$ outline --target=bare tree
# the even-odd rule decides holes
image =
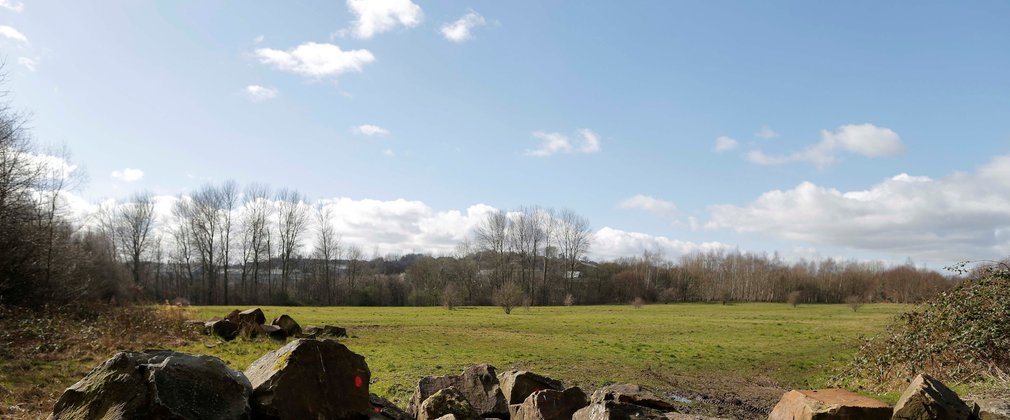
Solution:
[[[281,288],[284,292],[288,292],[288,284],[292,267],[291,261],[299,247],[301,239],[307,228],[309,219],[304,197],[298,191],[283,189],[277,194],[278,228],[278,237],[280,241],[281,264],[282,268],[281,275]]]
[[[323,267],[321,280],[324,287],[325,301],[327,305],[332,305],[334,286],[333,265],[336,259],[338,259],[340,250],[340,239],[335,230],[332,223],[333,212],[332,207],[327,207],[321,204],[316,209],[316,225],[317,229],[315,249],[316,256],[322,263]]]
[[[233,212],[237,203],[239,194],[237,184],[234,180],[230,180],[223,183],[218,189],[218,196],[219,207],[218,211],[220,219],[219,241],[221,253],[220,261],[223,268],[223,296],[225,305],[229,305],[229,283],[230,281],[228,273],[231,260],[230,252],[232,243],[233,219]]]
[[[580,259],[588,252],[591,241],[592,233],[587,219],[577,214],[573,210],[564,209],[559,214],[559,245],[562,257],[565,261],[565,277],[566,281],[565,292],[571,292],[571,285],[574,275],[577,270]]]
[[[116,238],[119,242],[119,248],[126,254],[132,278],[135,286],[141,286],[142,258],[151,246],[151,240],[155,219],[155,203],[150,193],[146,192],[140,192],[133,195],[129,201],[118,206],[117,219],[115,223]]]
[[[242,240],[242,257],[243,263],[242,282],[243,294],[246,299],[256,300],[259,295],[260,277],[263,262],[270,259],[268,243],[271,233],[268,220],[272,210],[269,187],[259,184],[252,184],[246,187],[242,216],[240,220]],[[245,283],[250,270],[252,277],[251,286]]]
[[[495,267],[494,272],[494,283],[496,287],[502,285],[508,276],[507,270],[509,263],[509,238],[510,220],[506,214],[500,210],[489,213],[485,218],[475,229],[475,236],[477,244],[482,249],[489,252],[493,255]]]

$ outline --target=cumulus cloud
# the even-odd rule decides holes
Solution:
[[[653,197],[639,194],[625,199],[618,203],[618,207],[624,209],[635,209],[647,211],[662,216],[672,216],[676,211],[676,207],[674,203]]]
[[[658,236],[636,232],[629,232],[609,227],[604,227],[595,232],[590,253],[596,259],[612,259],[642,255],[643,251],[658,252],[666,259],[674,260],[691,253],[734,249],[734,247],[718,242],[706,242],[698,243],[673,239],[663,236]]]
[[[952,263],[963,259],[1002,258],[1010,254],[1010,156],[999,156],[970,173],[956,172],[938,179],[901,173],[864,190],[844,191],[804,182],[789,190],[775,190],[764,193],[748,205],[717,205],[709,208],[710,218],[705,227],[756,233],[813,244],[825,244],[867,250],[888,252],[899,257],[909,256],[930,261]]]
[[[779,134],[766,125],[763,125],[754,135],[759,138],[766,139],[771,139],[779,136]]]
[[[255,50],[255,55],[262,63],[270,65],[280,70],[312,78],[335,77],[347,72],[361,72],[364,65],[372,62],[376,59],[370,51],[363,49],[344,51],[337,44],[306,42],[292,49],[285,51],[268,48],[260,48]]]
[[[143,178],[144,174],[143,170],[130,168],[126,168],[122,170],[115,170],[110,173],[111,177],[125,182],[133,182],[138,181]]]
[[[827,167],[836,161],[838,151],[846,151],[868,157],[882,157],[899,155],[905,151],[905,147],[899,135],[891,129],[868,124],[844,125],[833,131],[821,130],[821,141],[803,150],[785,155],[770,155],[758,150],[753,150],[747,153],[746,158],[753,163],[763,165],[776,165],[791,162],[806,162],[814,164],[819,168]]]
[[[13,27],[4,25],[0,25],[0,36],[1,36],[23,43],[28,44],[29,42],[26,36],[22,33]]]
[[[385,136],[390,134],[390,131],[382,127],[375,125],[368,124],[364,124],[352,128],[352,132],[357,135],[361,135],[370,137],[381,136]]]
[[[535,149],[526,150],[525,154],[529,156],[540,157],[550,156],[559,153],[581,153],[585,154],[596,153],[601,150],[601,144],[599,136],[591,130],[585,128],[577,130],[581,139],[581,144],[574,144],[568,136],[560,133],[552,132],[551,133],[538,131],[532,133],[533,137],[540,140],[541,144]]]
[[[739,146],[738,141],[734,139],[727,136],[719,136],[715,141],[715,146],[714,150],[719,153],[731,151],[736,150]]]
[[[245,88],[245,93],[248,99],[254,102],[260,102],[275,98],[278,96],[279,92],[277,89],[258,85],[250,85]]]
[[[459,43],[466,41],[472,38],[471,32],[474,28],[486,25],[485,18],[479,14],[471,10],[471,11],[456,21],[442,25],[441,32],[446,39],[452,42]]]
[[[377,34],[392,30],[399,26],[410,28],[420,25],[424,17],[422,9],[416,4],[409,0],[347,0],[347,7],[356,18],[352,24],[351,32],[354,37],[367,40]]]
[[[22,12],[24,8],[24,4],[21,2],[16,2],[9,0],[0,0],[0,8],[7,9],[18,13]]]

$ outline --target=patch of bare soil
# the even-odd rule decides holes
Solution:
[[[679,403],[677,409],[680,413],[739,419],[764,419],[781,397],[788,389],[781,386],[775,381],[766,377],[750,378],[722,375],[698,376],[674,375],[648,370],[643,373],[663,385],[659,390],[667,397]]]

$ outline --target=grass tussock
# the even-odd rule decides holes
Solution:
[[[65,388],[80,380],[95,366],[119,351],[134,351],[182,347],[198,339],[197,331],[184,325],[182,321],[189,317],[186,309],[168,306],[150,307],[124,307],[94,305],[90,306],[70,306],[37,310],[0,306],[0,418],[16,417],[29,418],[45,417]]]

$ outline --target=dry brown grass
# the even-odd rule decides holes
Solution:
[[[0,306],[0,418],[32,418],[45,417],[64,390],[87,374],[89,370],[117,352],[180,347],[199,339],[196,331],[184,325],[182,321],[189,316],[186,309],[169,306],[145,307],[126,307],[98,306],[51,308],[35,310]]]

